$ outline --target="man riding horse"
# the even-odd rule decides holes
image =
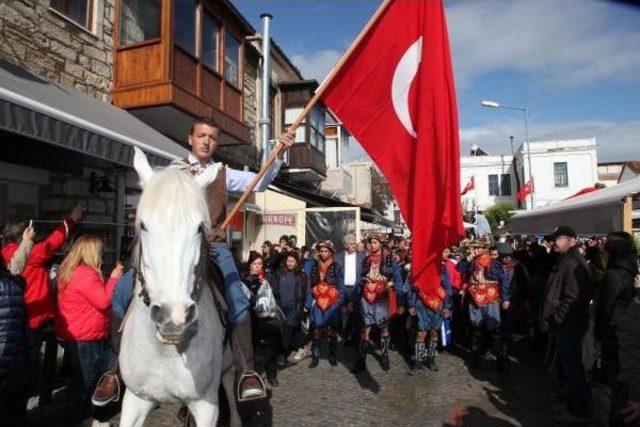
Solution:
[[[258,375],[253,369],[254,358],[249,300],[243,290],[238,270],[228,245],[226,231],[220,227],[226,216],[226,208],[228,193],[243,193],[257,175],[252,172],[236,170],[222,166],[219,171],[217,177],[206,189],[212,228],[209,238],[209,257],[219,268],[223,276],[226,301],[229,308],[228,318],[232,326],[232,344],[236,361],[242,370],[239,386],[239,400],[266,398],[266,391]],[[192,124],[188,138],[191,151],[187,158],[175,162],[171,165],[198,175],[208,166],[213,164],[212,157],[218,145],[220,129],[211,118],[198,118]],[[282,164],[282,159],[276,159],[252,191],[258,192],[266,190],[278,173]],[[288,148],[295,142],[291,134],[284,134],[278,142]]]

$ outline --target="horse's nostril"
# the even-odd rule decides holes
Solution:
[[[186,313],[185,322],[186,323],[188,324],[194,321],[196,318],[197,311],[195,302],[194,304],[193,302],[187,309]]]
[[[158,324],[162,324],[164,320],[164,311],[162,306],[158,304],[153,304],[150,309],[150,314],[151,318],[154,322]]]

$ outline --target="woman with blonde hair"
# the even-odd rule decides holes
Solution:
[[[58,280],[58,311],[56,321],[56,334],[65,341],[65,349],[71,362],[72,374],[70,409],[71,422],[79,424],[89,411],[91,393],[100,374],[99,360],[104,360],[103,353],[107,350],[109,333],[109,311],[112,295],[117,281],[122,275],[122,266],[118,263],[111,273],[109,280],[105,283],[101,274],[103,241],[99,236],[83,235],[76,240],[61,265]]]

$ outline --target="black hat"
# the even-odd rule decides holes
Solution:
[[[573,238],[577,238],[577,233],[571,227],[563,225],[559,225],[550,236],[553,241],[559,237],[564,236]]]
[[[507,256],[511,256],[513,254],[513,250],[511,246],[509,244],[500,242],[502,243],[497,243],[497,247],[499,255]]]

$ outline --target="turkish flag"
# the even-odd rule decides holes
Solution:
[[[472,176],[469,181],[468,183],[463,190],[461,194],[461,195],[465,195],[466,194],[470,191],[475,189],[475,176]]]
[[[464,236],[460,198],[460,176],[457,109],[444,9],[441,1],[409,1],[397,0],[390,3],[325,88],[322,97],[323,101],[347,127],[387,178],[404,217],[412,233],[413,248],[412,269],[412,281],[426,297],[434,297],[440,284],[440,263],[442,249],[456,243]]]
[[[530,180],[518,191],[517,195],[517,199],[520,201],[525,201],[528,195],[533,193],[534,189],[532,180]]]

